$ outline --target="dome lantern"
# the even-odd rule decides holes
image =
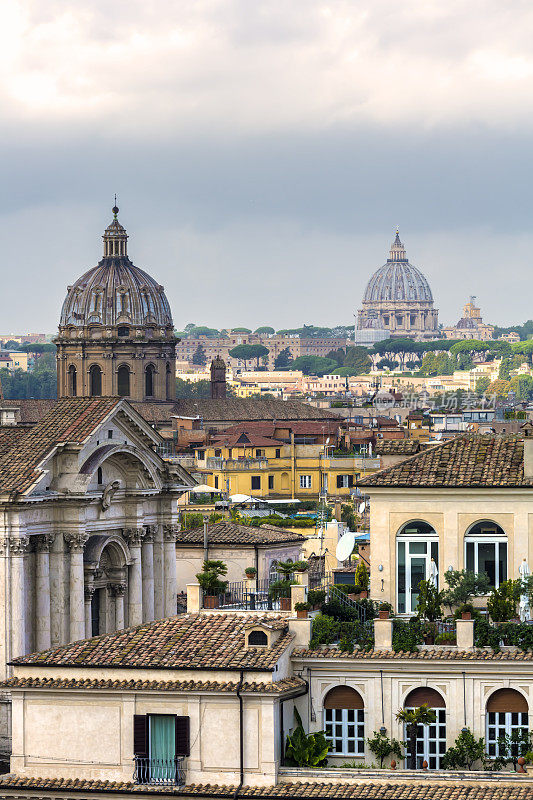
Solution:
[[[104,258],[116,256],[127,256],[127,241],[128,237],[125,228],[119,223],[117,218],[119,209],[116,205],[111,209],[114,216],[113,220],[106,229],[103,236],[104,246]]]

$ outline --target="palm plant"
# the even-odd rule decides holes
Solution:
[[[419,725],[425,725],[434,724],[436,720],[436,714],[434,710],[429,708],[428,704],[422,704],[420,707],[412,709],[402,709],[396,713],[396,719],[406,725],[407,740],[409,756],[409,769],[416,770],[416,750],[417,730]]]

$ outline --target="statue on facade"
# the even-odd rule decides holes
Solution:
[[[101,510],[105,512],[110,506],[114,495],[120,486],[120,482],[116,480],[108,484],[107,484],[103,491],[101,501]]]
[[[429,565],[428,576],[427,581],[431,584],[437,589],[438,568],[434,559],[432,557]]]
[[[531,617],[531,614],[529,598],[528,584],[527,580],[530,576],[530,572],[527,560],[524,558],[519,567],[518,570],[522,586],[521,591],[519,607],[519,614],[521,622],[530,621]]]

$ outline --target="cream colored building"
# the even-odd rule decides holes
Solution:
[[[371,594],[392,604],[397,613],[409,615],[415,612],[418,600],[417,584],[430,575],[432,559],[437,566],[439,586],[444,587],[444,573],[448,568],[486,571],[494,587],[504,580],[518,577],[518,568],[523,560],[533,563],[533,441],[526,423],[521,436],[467,434],[432,448],[359,482],[360,489],[370,497],[372,550]]]

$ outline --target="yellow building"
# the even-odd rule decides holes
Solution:
[[[301,498],[316,499],[322,491],[330,497],[349,498],[359,476],[376,471],[380,466],[380,459],[349,455],[338,457],[331,455],[331,447],[320,444],[295,444],[293,435],[290,443],[241,431],[204,447],[196,449],[197,471],[206,475],[206,482],[231,495],[240,494],[270,498]]]

